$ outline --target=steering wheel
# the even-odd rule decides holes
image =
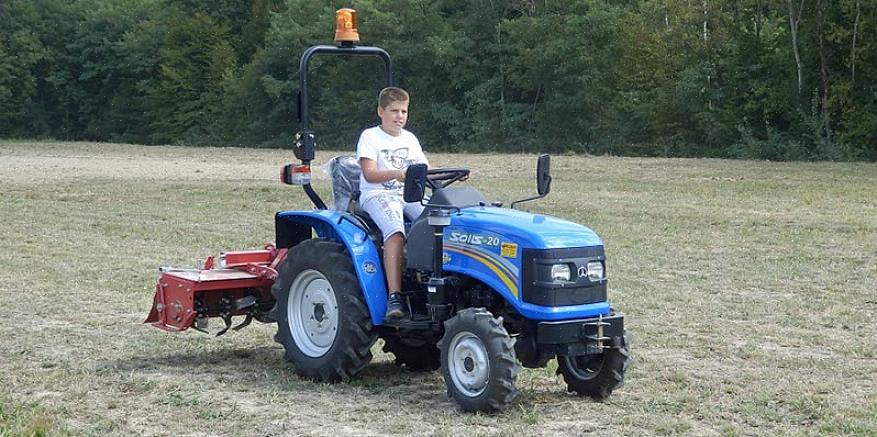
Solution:
[[[466,168],[434,168],[428,170],[426,181],[430,188],[434,190],[441,189],[455,182],[469,177],[470,170]]]

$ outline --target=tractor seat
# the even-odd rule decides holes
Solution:
[[[348,203],[347,212],[352,214],[360,221],[363,228],[365,228],[371,239],[376,242],[378,246],[382,246],[383,239],[381,230],[366,211],[361,208],[359,202],[359,198],[361,193],[359,190],[355,190],[352,194]]]
[[[378,246],[382,246],[382,233],[368,213],[360,208],[359,200],[360,194],[359,186],[361,170],[355,156],[345,155],[335,157],[329,160],[325,168],[332,179],[333,209],[339,211],[345,211],[353,215],[367,232],[372,240],[376,242]]]

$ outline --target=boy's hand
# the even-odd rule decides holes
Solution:
[[[397,180],[400,182],[404,183],[406,174],[406,169],[402,169],[404,170],[399,170],[400,174],[396,179]]]

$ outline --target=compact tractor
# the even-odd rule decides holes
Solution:
[[[606,259],[602,240],[589,228],[569,221],[514,209],[518,203],[547,196],[551,181],[548,154],[538,157],[536,177],[538,195],[512,203],[509,208],[488,200],[473,187],[452,185],[469,176],[469,169],[410,166],[405,179],[405,201],[423,202],[426,211],[409,225],[403,285],[407,317],[385,321],[387,290],[382,264],[382,235],[367,215],[357,208],[358,167],[352,157],[332,159],[334,207],[329,209],[311,185],[310,168],[315,156],[316,136],[309,126],[307,72],[313,55],[376,56],[384,60],[387,86],[394,84],[391,56],[382,48],[358,45],[354,11],[345,8],[336,13],[336,45],[310,46],[300,58],[299,116],[301,127],[293,150],[300,163],[283,166],[282,182],[302,186],[314,209],[279,211],[275,216],[275,242],[260,250],[226,252],[195,269],[163,268],[147,323],[167,331],[206,330],[208,318],[220,317],[226,325],[217,336],[232,328],[232,316],[245,316],[235,331],[253,321],[278,324],[275,339],[285,349],[284,357],[299,375],[318,382],[340,382],[357,376],[372,360],[371,348],[379,337],[397,365],[413,370],[441,370],[449,394],[464,411],[503,411],[517,397],[516,379],[521,367],[540,368],[554,358],[570,393],[602,400],[622,384],[629,361],[629,342],[621,313],[614,311],[607,299]]]

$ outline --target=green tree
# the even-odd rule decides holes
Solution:
[[[39,120],[32,120],[30,116],[33,112],[34,101],[37,91],[38,80],[34,73],[35,67],[46,57],[46,50],[33,28],[39,24],[39,15],[32,2],[19,0],[0,3],[0,28],[5,29],[0,35],[0,136],[26,136],[39,134],[46,126]]]
[[[234,52],[228,37],[229,29],[206,14],[198,12],[191,15],[171,15],[166,23],[168,31],[158,53],[158,74],[146,89],[147,106],[152,116],[150,123],[152,138],[157,141],[167,141],[216,144],[221,142],[222,127],[221,123],[223,82],[232,75],[236,66]]]
[[[317,2],[302,0],[113,0],[8,0],[0,5],[0,135],[122,141],[253,145],[289,143],[296,124],[299,55],[311,44],[331,42],[334,10],[351,5],[359,11],[362,44],[384,46],[394,57],[397,83],[411,91],[413,102],[410,125],[430,150],[469,151],[579,151],[630,155],[709,156],[772,159],[877,159],[877,11],[877,5],[859,0],[704,0],[681,2],[666,0],[575,0],[558,3],[544,0],[366,0]],[[385,81],[380,60],[369,58],[315,57],[310,70],[311,122],[321,146],[352,150],[359,131],[376,121],[373,100]]]

